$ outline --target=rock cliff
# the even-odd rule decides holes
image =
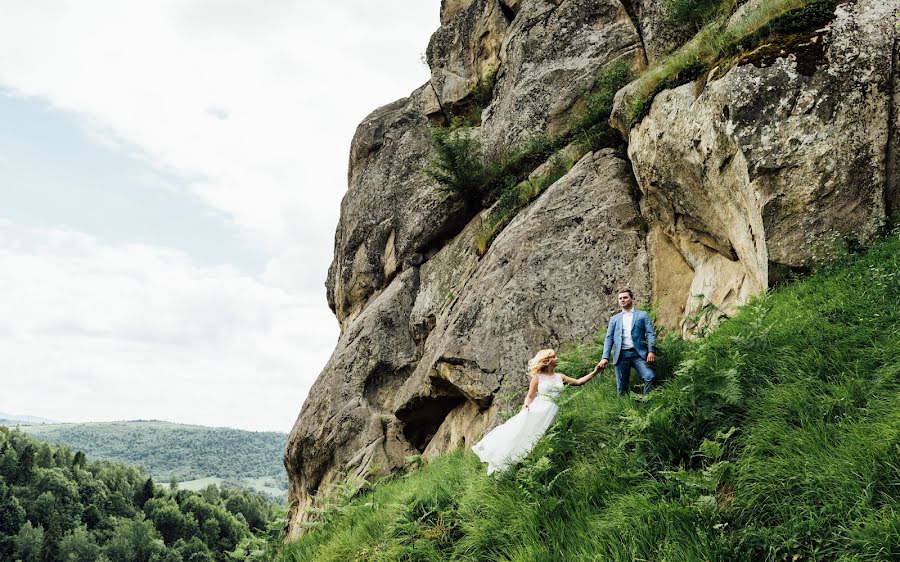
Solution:
[[[316,494],[349,475],[368,477],[403,468],[411,455],[433,456],[474,442],[517,404],[527,386],[524,364],[537,349],[589,341],[616,309],[615,290],[631,286],[643,308],[655,302],[659,325],[689,333],[794,272],[802,271],[839,252],[869,243],[900,208],[900,141],[896,137],[900,91],[899,0],[832,2],[789,0],[765,27],[751,30],[732,50],[688,67],[641,95],[642,81],[699,48],[695,28],[666,19],[662,0],[443,0],[440,24],[427,49],[432,79],[406,98],[374,111],[358,127],[351,146],[348,183],[327,283],[328,300],[343,330],[336,349],[304,403],[284,453],[290,481],[291,534],[301,533]],[[469,134],[492,152],[512,151],[537,136],[553,140],[572,161],[566,172],[518,208],[488,240],[484,230],[501,202],[486,210],[423,173],[436,156],[428,127],[447,127],[454,116],[465,116]],[[575,127],[600,74],[623,65],[638,78],[618,93],[611,115],[622,141],[578,144]],[[742,29],[773,2],[735,2],[699,34]],[[534,163],[533,182],[551,164]]]

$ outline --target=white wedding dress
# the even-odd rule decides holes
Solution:
[[[561,374],[545,375],[540,373],[537,394],[527,410],[523,410],[484,436],[472,449],[480,459],[488,464],[487,470],[488,474],[498,470],[503,470],[527,455],[553,422],[558,409],[556,401],[564,386]]]

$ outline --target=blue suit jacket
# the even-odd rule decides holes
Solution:
[[[656,340],[652,321],[647,313],[637,309],[633,309],[634,316],[631,334],[635,349],[645,361],[649,352],[653,352]],[[614,364],[619,362],[623,339],[622,332],[622,311],[611,318],[605,339],[603,355],[603,359],[609,359],[610,353],[614,348],[615,354]]]

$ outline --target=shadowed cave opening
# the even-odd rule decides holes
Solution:
[[[433,396],[421,397],[410,403],[397,413],[397,418],[403,422],[404,426],[403,433],[408,442],[421,453],[424,451],[450,412],[466,401],[465,397],[454,387],[445,381],[437,379],[432,381]]]

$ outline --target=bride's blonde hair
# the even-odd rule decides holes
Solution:
[[[546,368],[551,357],[555,356],[555,353],[554,349],[545,349],[538,352],[528,363],[528,373],[530,377],[538,374]]]

